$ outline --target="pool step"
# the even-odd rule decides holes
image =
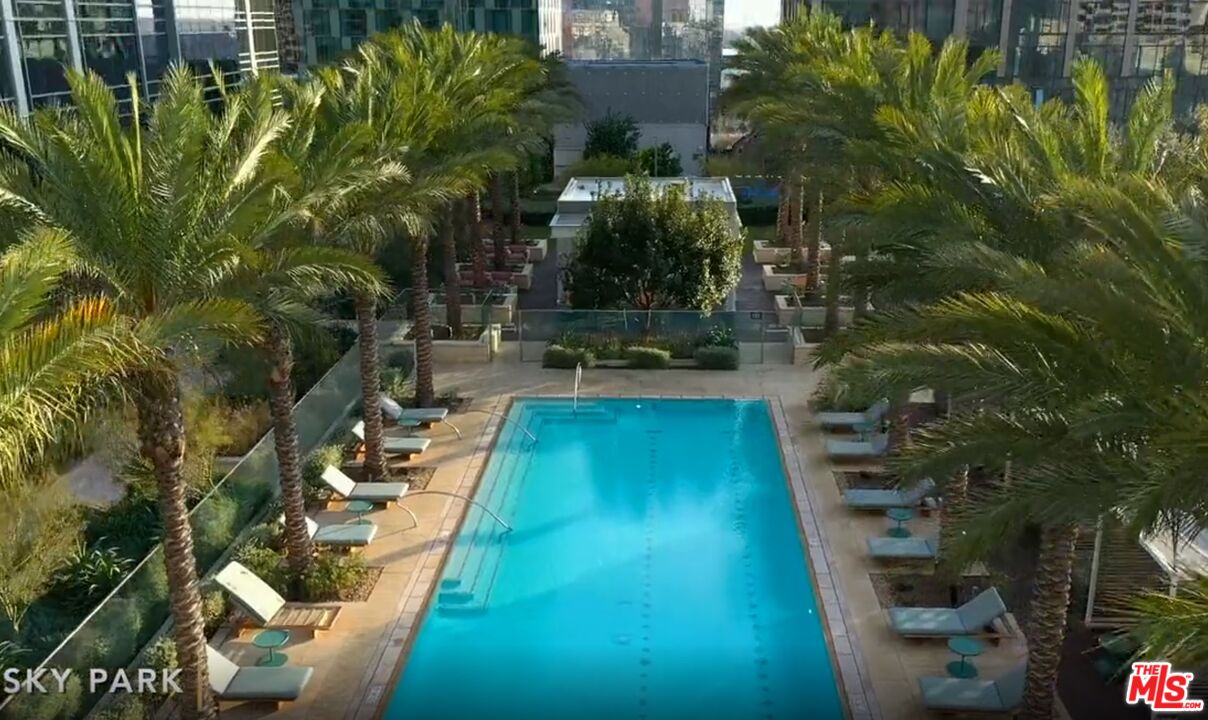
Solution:
[[[441,580],[440,587],[443,590],[451,590],[460,587],[461,583],[460,579],[456,578]]]
[[[440,615],[463,617],[484,615],[486,611],[486,607],[482,604],[461,606],[441,605],[437,604],[436,610]]]
[[[438,602],[443,604],[460,605],[468,603],[474,599],[474,595],[469,592],[446,591],[438,593]]]

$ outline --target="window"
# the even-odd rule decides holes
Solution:
[[[1024,0],[1012,8],[1006,56],[1008,71],[1012,77],[1028,80],[1040,80],[1061,77],[1063,70],[1070,4],[1067,0],[1054,3],[1035,0]]]
[[[10,77],[7,44],[5,40],[4,27],[0,23],[0,105],[8,105],[14,102],[16,97],[14,79]]]
[[[361,10],[341,10],[339,14],[340,16],[340,34],[347,37],[363,39],[368,35],[367,16],[365,11]]]
[[[492,10],[488,12],[488,30],[492,32],[501,33],[505,33],[510,32],[511,28],[510,20],[511,13],[506,10]]]

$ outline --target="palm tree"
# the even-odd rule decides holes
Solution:
[[[265,157],[287,122],[284,114],[248,106],[240,96],[232,96],[218,114],[204,101],[201,87],[186,69],[176,67],[166,74],[160,98],[144,118],[137,82],[130,80],[133,117],[129,123],[119,116],[116,98],[97,75],[68,72],[73,107],[36,112],[28,121],[0,109],[0,138],[20,160],[0,167],[0,188],[10,213],[24,225],[49,227],[73,245],[80,266],[119,319],[130,324],[147,345],[142,367],[122,378],[137,411],[140,451],[152,469],[158,493],[172,619],[182,674],[181,712],[185,718],[213,717],[215,710],[209,688],[200,594],[181,470],[186,448],[180,382],[181,364],[196,348],[232,339],[258,340],[263,336],[256,311],[245,302],[221,296],[245,241],[273,232],[281,218]]]
[[[491,174],[488,182],[491,201],[493,260],[495,270],[505,270],[507,263],[507,253],[505,229],[503,176],[499,171]]]
[[[74,445],[74,435],[98,405],[118,397],[120,374],[137,367],[141,353],[132,327],[122,319],[104,297],[86,297],[67,302],[65,307],[56,307],[54,297],[75,262],[71,244],[58,232],[39,226],[0,256],[0,488],[11,489],[27,484],[47,458],[56,456],[64,443]]]

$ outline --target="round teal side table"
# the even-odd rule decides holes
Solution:
[[[276,652],[277,648],[284,646],[290,639],[290,631],[273,629],[263,631],[257,634],[253,640],[254,646],[268,651],[267,655],[263,657],[257,662],[257,666],[270,667],[278,667],[287,663],[289,657],[285,654]]]
[[[985,650],[985,644],[976,638],[966,637],[955,637],[949,639],[947,644],[950,650],[960,656],[960,660],[950,662],[945,666],[951,677],[969,679],[977,677],[979,671],[974,664],[968,661],[968,658],[980,655]]]
[[[890,519],[896,522],[895,527],[888,530],[887,536],[897,538],[907,538],[911,536],[911,531],[907,528],[903,527],[903,523],[912,519],[914,514],[912,510],[908,508],[893,508],[886,511],[886,516]]]
[[[356,500],[346,503],[346,509],[350,512],[355,513],[357,517],[354,524],[369,524],[371,521],[364,518],[365,513],[373,510],[374,506],[372,502],[361,500]]]

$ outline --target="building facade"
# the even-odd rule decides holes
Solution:
[[[23,114],[35,108],[62,102],[69,96],[64,67],[95,71],[115,90],[120,100],[129,101],[127,75],[133,73],[143,97],[156,98],[164,71],[173,60],[186,63],[206,77],[213,61],[228,80],[237,80],[243,73],[280,67],[272,0],[0,0],[0,101],[14,107]]]
[[[700,175],[708,146],[709,119],[707,63],[697,60],[670,60],[666,61],[568,61],[568,75],[583,103],[584,113],[579,122],[555,125],[553,155],[555,176],[560,176],[584,155],[587,133],[586,123],[601,119],[611,112],[632,117],[640,132],[639,149],[669,143],[680,159],[684,174]]]
[[[701,60],[709,65],[710,108],[716,108],[722,68],[722,38],[725,0],[569,0],[571,8],[567,11],[568,43],[564,51],[569,58],[577,60]]]
[[[1020,82],[1030,87],[1038,100],[1071,92],[1070,75],[1073,62],[1082,55],[1099,59],[1112,82],[1112,113],[1119,117],[1148,80],[1170,69],[1178,80],[1175,101],[1177,110],[1184,113],[1208,97],[1208,0],[903,0],[896,2],[857,0],[813,0],[809,2],[782,0],[788,18],[805,7],[821,7],[840,15],[849,25],[872,23],[899,31],[918,30],[939,43],[951,35],[966,37],[975,52],[993,47],[1003,49],[996,79],[1000,82]]]
[[[304,61],[308,64],[328,63],[352,49],[372,34],[418,20],[424,26],[434,28],[447,23],[464,30],[518,34],[542,46],[546,52],[561,51],[563,35],[562,0],[294,0]]]

